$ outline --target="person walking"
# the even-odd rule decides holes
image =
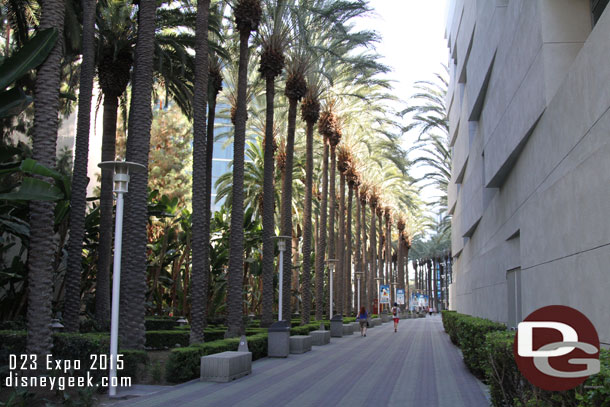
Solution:
[[[393,318],[394,324],[394,332],[397,332],[397,329],[399,321],[399,317],[398,313],[399,307],[398,309],[398,305],[396,302],[393,304],[392,311]]]
[[[368,324],[368,314],[364,306],[362,306],[359,313],[356,318],[359,322],[360,326],[361,336],[366,337],[366,333]]]

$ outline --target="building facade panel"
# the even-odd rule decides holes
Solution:
[[[511,0],[490,5],[466,1],[464,7],[478,7],[471,53],[466,65],[465,91],[454,85],[454,108],[460,111],[458,122],[454,113],[448,117],[457,130],[450,202],[455,202],[452,224],[452,247],[454,258],[454,279],[450,291],[451,308],[461,311],[514,325],[538,307],[558,303],[573,306],[586,314],[596,326],[602,343],[610,345],[610,303],[604,300],[610,287],[607,269],[610,260],[610,218],[606,215],[610,196],[610,107],[610,66],[607,62],[610,54],[610,11],[604,11],[591,32],[590,2],[583,0]],[[488,31],[499,27],[491,23],[500,13],[504,22],[498,38]],[[478,114],[472,115],[482,90],[486,91]],[[492,58],[495,54],[491,75],[486,79]],[[498,4],[507,5],[501,12]]]

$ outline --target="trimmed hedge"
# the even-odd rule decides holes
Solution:
[[[485,374],[479,378],[484,378],[489,386],[492,405],[498,407],[551,407],[560,406],[595,407],[610,407],[610,350],[600,350],[601,370],[599,374],[592,376],[582,385],[573,390],[562,392],[552,392],[544,391],[532,385],[521,375],[514,358],[513,348],[515,332],[505,330],[501,324],[451,311],[442,311],[444,329],[455,343],[462,348],[465,362],[471,371]]]
[[[182,346],[188,346],[189,344],[190,332],[182,330],[159,330],[157,331],[146,331],[146,340],[145,347],[152,349],[158,349],[173,348],[177,345]]]
[[[462,350],[465,364],[474,375],[481,379],[485,379],[485,366],[486,354],[484,349],[485,339],[485,335],[490,332],[499,331],[505,331],[506,328],[504,324],[494,322],[486,319],[474,317],[449,311],[443,311],[442,316],[443,320],[443,324],[453,343],[457,344]]]
[[[456,329],[455,322],[458,317],[457,311],[454,311],[445,310],[441,312],[443,325],[446,332],[449,336],[453,344],[458,345],[457,331]]]
[[[485,351],[487,355],[487,362],[485,366],[486,379],[489,385],[492,404],[497,407],[544,407],[567,406],[590,407],[610,407],[610,350],[600,350],[600,361],[601,369],[599,374],[589,377],[584,384],[575,389],[563,392],[554,392],[544,391],[532,385],[521,374],[514,359],[513,347],[515,332],[493,332],[486,335]]]
[[[146,331],[160,331],[171,330],[178,326],[179,326],[175,319],[169,318],[162,318],[156,317],[158,318],[145,318],[145,327]]]
[[[214,341],[182,348],[173,349],[170,354],[166,364],[166,381],[174,383],[180,383],[197,378],[200,374],[200,357],[208,355],[228,351],[237,351],[239,344],[240,338],[232,338]],[[267,333],[261,333],[256,335],[248,337],[248,346],[254,361],[267,355]]]

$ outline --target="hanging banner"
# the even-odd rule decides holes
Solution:
[[[406,304],[405,303],[405,290],[403,289],[397,289],[396,296],[396,300],[397,304],[402,305]]]
[[[380,304],[389,304],[390,302],[390,294],[389,285],[380,285]]]

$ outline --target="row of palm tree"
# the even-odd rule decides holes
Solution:
[[[315,319],[322,319],[330,299],[326,259],[337,259],[336,302],[338,313],[351,314],[354,271],[364,272],[362,294],[369,308],[376,297],[375,278],[409,287],[404,270],[412,237],[420,226],[418,192],[408,172],[411,165],[399,144],[401,129],[388,106],[390,85],[377,76],[386,69],[372,50],[377,34],[353,29],[353,19],[371,12],[367,1],[295,0],[176,1],[157,2],[142,0],[135,6],[123,0],[101,0],[82,9],[83,32],[77,140],[73,182],[64,318],[67,330],[78,331],[81,304],[80,291],[86,198],[87,147],[94,73],[103,96],[103,160],[115,160],[119,111],[122,106],[127,138],[125,159],[148,166],[153,93],[164,91],[193,123],[192,218],[190,285],[191,343],[202,342],[210,298],[210,218],[211,166],[216,127],[228,128],[233,148],[232,174],[223,178],[230,209],[226,307],[227,337],[242,334],[245,269],[244,246],[244,212],[250,206],[262,217],[262,323],[267,325],[273,321],[275,254],[274,235],[293,236],[283,267],[283,313],[291,316],[295,286],[301,295],[303,323],[309,323],[311,306],[315,306]],[[147,285],[148,172],[132,175],[125,208],[124,251],[121,296],[121,341],[124,348],[143,348]],[[51,244],[53,202],[32,202],[30,207],[31,237],[29,250],[28,351],[44,353],[50,350],[51,290],[49,257],[55,249]],[[62,58],[60,40],[37,74],[34,125],[34,158],[50,168],[54,167],[60,84],[59,62]],[[100,235],[96,287],[96,317],[101,326],[108,322],[110,267],[112,256],[112,175],[103,171],[100,201]],[[41,8],[40,28],[54,27],[62,34],[62,12],[45,3]],[[255,151],[262,146],[262,188],[250,188],[248,173],[258,169],[244,159]],[[232,126],[222,119],[228,108]],[[303,260],[300,272],[294,273],[299,257]],[[392,268],[393,251],[398,265]],[[282,195],[277,203],[279,182]]]

